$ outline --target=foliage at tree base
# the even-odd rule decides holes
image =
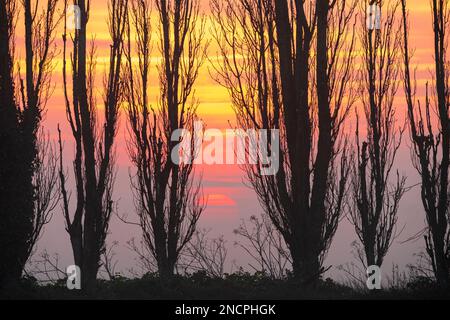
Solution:
[[[442,291],[433,281],[423,278],[418,278],[407,280],[393,288],[370,291],[352,288],[338,283],[331,279],[320,280],[315,286],[302,286],[293,279],[275,280],[258,273],[252,274],[241,272],[227,275],[223,278],[215,278],[207,276],[203,271],[187,276],[174,276],[171,280],[162,281],[157,274],[146,274],[142,278],[130,279],[122,277],[117,277],[112,280],[98,280],[96,289],[93,294],[87,295],[80,291],[75,290],[71,291],[66,288],[66,281],[62,280],[50,285],[41,285],[33,278],[23,278],[20,284],[3,289],[0,293],[0,299],[61,299],[65,300],[82,299],[126,299],[169,300],[173,299],[188,300],[214,299],[252,300],[256,299],[277,300],[292,300],[311,299],[322,300],[331,299],[336,300],[399,299],[450,299],[450,292]]]

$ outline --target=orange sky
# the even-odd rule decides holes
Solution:
[[[233,121],[234,117],[227,91],[212,80],[210,75],[212,71],[211,62],[207,60],[202,68],[196,84],[196,96],[200,101],[198,112],[199,116],[204,120],[210,128],[229,128],[228,121]],[[428,70],[432,67],[432,41],[430,25],[429,1],[419,0],[409,0],[411,27],[411,47],[416,48],[414,62],[419,64],[418,75],[419,84],[428,79],[429,74]],[[91,9],[88,30],[90,37],[96,39],[97,53],[97,80],[100,85],[108,58],[109,38],[106,22],[107,17],[106,0],[91,1]],[[58,108],[64,108],[62,101],[62,86],[60,85],[62,76],[61,72],[62,66],[60,57],[55,61],[56,65],[53,79],[56,84],[54,94],[49,104],[48,121],[53,122],[60,118],[52,113]],[[156,42],[157,40],[156,27],[154,27],[154,41],[153,56],[154,66],[152,75],[154,80],[150,85],[150,94],[155,102],[158,96],[158,89],[156,65],[159,54]],[[19,22],[17,32],[18,56],[22,58],[23,28]],[[214,62],[217,52],[213,40],[208,51],[208,58]],[[202,6],[206,15],[208,12],[208,0],[201,0]],[[206,32],[206,40],[210,39],[209,32]],[[60,38],[57,43],[60,47]]]
[[[243,175],[237,166],[215,165],[198,168],[203,172],[204,192],[209,196],[208,207],[201,221],[201,226],[211,228],[214,234],[224,234],[231,246],[236,239],[232,233],[242,219],[246,219],[253,214],[260,214],[261,210],[253,192],[242,183]],[[209,73],[211,66],[207,60],[201,71],[196,86],[196,96],[201,103],[197,113],[206,123],[208,128],[224,129],[229,127],[229,121],[233,121],[234,117],[227,91],[212,80]],[[429,1],[419,0],[409,0],[411,27],[411,46],[416,48],[414,61],[418,66],[418,85],[422,84],[428,79],[432,61],[432,40]],[[70,134],[65,117],[62,95],[61,74],[61,61],[58,59],[54,75],[55,91],[48,105],[48,112],[43,126],[55,137],[57,123],[61,124],[65,143],[65,156],[68,167],[72,151]],[[118,135],[117,150],[119,156],[116,198],[119,202],[119,211],[133,220],[134,210],[129,185],[128,173],[129,163],[126,152],[124,138],[126,132],[123,121]],[[97,79],[101,82],[104,65],[101,61],[106,61],[108,57],[108,38],[106,20],[106,0],[96,0],[91,2],[91,10],[88,32],[95,35],[99,62]],[[54,218],[40,244],[40,249],[46,248],[50,252],[59,252],[66,261],[70,261],[69,241],[63,229],[63,222],[60,212],[56,212]],[[423,224],[421,205],[417,200],[417,190],[413,191],[405,196],[400,208],[400,223],[407,223],[407,228],[402,240],[419,230]],[[356,239],[351,226],[344,220],[338,231],[327,262],[334,265],[351,261],[349,244]],[[389,268],[390,257],[395,257],[395,261],[403,265],[413,261],[412,253],[417,252],[423,243],[416,243],[403,245],[395,244],[386,264]],[[114,219],[112,225],[111,240],[118,240],[122,246],[133,236],[139,238],[139,231],[134,227],[126,226]],[[417,179],[415,171],[410,167],[409,154],[406,146],[399,158],[402,168],[409,177],[408,184],[413,185]],[[119,255],[122,260],[119,265],[126,269],[132,264],[132,254],[122,247]],[[17,37],[17,54],[21,55],[23,37],[20,22]],[[153,79],[151,94],[155,102],[158,96],[156,70]],[[243,258],[242,253],[233,249],[231,255],[240,262]],[[216,54],[214,46],[211,46],[208,56],[212,60]],[[202,0],[203,8],[207,9],[208,0]],[[401,112],[405,107],[400,100],[398,107]],[[157,46],[154,45],[154,57],[157,58]]]

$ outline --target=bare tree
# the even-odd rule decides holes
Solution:
[[[90,1],[79,0],[73,3],[79,7],[80,28],[75,30],[71,36],[67,31],[67,23],[65,23],[63,39],[64,46],[63,53],[63,69],[64,91],[67,117],[75,143],[75,157],[73,162],[76,187],[76,207],[72,216],[69,206],[70,196],[66,188],[67,179],[63,167],[61,132],[59,128],[60,158],[60,182],[63,201],[63,210],[67,231],[70,237],[75,263],[81,268],[83,289],[89,291],[94,288],[98,270],[100,266],[100,258],[105,249],[105,239],[107,235],[111,214],[114,209],[114,203],[112,196],[115,176],[114,163],[114,141],[116,134],[118,117],[122,91],[121,78],[123,47],[127,6],[127,0],[109,0],[108,5],[108,26],[111,40],[108,72],[104,79],[103,97],[104,111],[103,123],[99,123],[97,112],[98,107],[94,93],[95,83],[94,77],[96,64],[95,47],[93,43],[88,53],[86,28],[89,18]],[[67,73],[67,44],[69,36],[73,46],[69,61],[72,74],[72,85],[70,88]],[[67,0],[65,4],[67,9]]]
[[[33,227],[29,242],[30,244],[27,255],[29,258],[33,253],[36,245],[42,234],[43,229],[52,219],[54,209],[57,207],[61,199],[58,187],[58,161],[57,152],[54,145],[52,143],[48,134],[41,130],[39,133],[37,138],[38,152],[33,179],[33,183],[35,190],[34,212]]]
[[[197,230],[194,234],[191,240],[187,244],[181,254],[181,258],[176,267],[178,269],[183,269],[185,274],[196,272],[205,272],[209,277],[222,278],[225,276],[225,266],[227,259],[227,255],[228,251],[226,247],[226,241],[223,236],[216,238],[209,238],[208,236],[209,230]]]
[[[416,97],[416,87],[415,76],[411,70],[411,55],[408,41],[409,29],[408,14],[406,0],[402,0],[403,24],[404,86],[406,97],[412,146],[412,157],[413,163],[421,178],[421,197],[426,216],[427,232],[425,236],[426,250],[430,258],[435,277],[440,286],[448,288],[450,284],[450,208],[449,181],[450,155],[450,121],[449,108],[450,104],[449,81],[449,61],[447,55],[448,32],[450,12],[448,0],[431,0],[434,41],[434,61],[435,71],[432,87],[427,82],[425,101],[421,102]]]
[[[359,131],[359,114],[357,110],[356,142],[357,148],[352,172],[353,204],[350,216],[364,251],[364,255],[360,256],[363,266],[377,265],[381,266],[384,258],[397,234],[396,227],[398,216],[399,203],[405,191],[405,177],[400,177],[398,170],[394,182],[391,186],[392,172],[395,159],[401,143],[404,127],[397,128],[396,115],[394,101],[398,88],[398,76],[400,71],[401,29],[400,21],[396,17],[400,5],[399,1],[387,3],[379,1],[365,1],[361,6],[362,15],[361,19],[360,38],[362,50],[362,65],[359,76],[359,94],[364,112],[364,125],[366,132],[362,138]],[[367,25],[369,5],[377,5],[383,12],[380,26],[372,25]]]
[[[212,0],[211,6],[215,22],[214,35],[219,46],[220,63],[216,63],[217,81],[228,89],[235,109],[238,126],[242,128],[280,129],[280,168],[275,175],[260,175],[258,164],[245,167],[248,177],[265,211],[276,228],[282,235],[290,251],[295,276],[304,282],[315,281],[324,272],[323,259],[334,235],[343,210],[349,168],[342,131],[342,125],[354,100],[351,89],[354,37],[351,32],[352,16],[356,5],[356,1],[316,1],[228,0],[222,1]]]
[[[291,270],[292,260],[289,251],[283,238],[280,233],[276,230],[268,217],[263,217],[259,220],[256,216],[252,216],[249,221],[250,225],[249,227],[245,221],[233,232],[243,238],[244,242],[238,241],[235,243],[248,254],[253,260],[249,265],[255,272],[259,272],[265,274],[273,279],[281,279],[286,278]]]
[[[55,194],[55,159],[46,136],[39,134],[43,115],[52,89],[50,81],[54,65],[53,61],[57,52],[55,46],[55,30],[59,20],[56,10],[57,0],[38,1],[24,0],[18,5],[16,1],[0,1],[0,48],[0,96],[1,100],[0,111],[2,115],[0,122],[0,218],[2,222],[0,229],[0,286],[6,281],[15,281],[19,279],[41,233],[43,227],[49,220],[57,198]],[[23,9],[24,18],[25,66],[25,78],[22,73],[18,61],[15,69],[15,50],[16,26],[20,9]]]
[[[164,279],[172,276],[180,253],[193,236],[199,218],[204,208],[201,192],[200,183],[194,180],[193,162],[174,164],[171,159],[171,155],[179,141],[171,141],[171,135],[175,130],[182,129],[192,133],[198,103],[193,96],[193,88],[206,53],[206,47],[203,42],[204,30],[204,20],[199,13],[199,1],[182,0],[178,1],[156,1],[156,8],[159,19],[159,47],[162,59],[158,69],[159,73],[160,96],[158,108],[151,107],[149,100],[149,86],[151,35],[150,2],[143,0],[131,1],[132,7],[128,30],[126,96],[128,107],[128,118],[130,136],[128,142],[130,158],[136,170],[131,179],[135,195],[136,207],[145,244],[157,263],[159,275]],[[132,64],[132,50],[135,49],[138,59],[137,67]],[[136,49],[131,47],[131,28],[135,32]],[[192,159],[195,154],[188,154]],[[194,139],[188,143],[195,143]]]
[[[48,283],[55,284],[59,282],[66,284],[64,280],[67,278],[67,274],[65,268],[60,265],[60,258],[58,254],[54,254],[50,255],[45,249],[43,252],[38,255],[31,258],[24,272],[28,277],[33,277],[37,280],[42,283]]]
[[[158,268],[157,263],[152,252],[145,243],[143,239],[137,242],[135,238],[131,238],[127,243],[127,248],[131,251],[136,255],[136,265],[139,270],[129,269],[131,274],[137,277],[141,277],[141,276],[149,273],[154,274]]]
[[[104,273],[106,274],[109,280],[114,280],[116,277],[120,276],[120,273],[116,271],[116,269],[118,262],[116,258],[116,253],[114,250],[118,245],[118,241],[114,241],[110,246],[106,245],[105,246],[105,250],[103,251],[101,261],[102,259],[102,264]]]

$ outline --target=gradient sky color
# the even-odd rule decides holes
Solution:
[[[238,240],[233,232],[242,219],[247,219],[252,215],[260,215],[262,211],[254,193],[245,183],[244,175],[238,166],[223,165],[203,166],[196,169],[203,174],[203,190],[208,199],[208,206],[200,221],[200,227],[211,229],[210,236],[224,235],[229,248],[229,267],[235,261],[236,265],[246,267],[249,259],[241,250],[234,246],[234,242]],[[216,59],[216,49],[212,42],[208,54],[209,59],[202,68],[196,86],[195,93],[200,103],[198,114],[209,128],[227,129],[234,120],[234,116],[227,90],[215,83],[211,77],[211,62]],[[424,225],[424,216],[418,188],[413,188],[404,198],[400,206],[399,229],[403,229],[401,236],[395,241],[384,265],[385,272],[389,273],[393,263],[398,264],[402,270],[407,264],[415,261],[414,254],[423,249],[423,239],[414,242],[400,243],[422,229]],[[411,47],[416,48],[413,62],[417,65],[417,75],[419,95],[423,95],[424,82],[431,79],[433,48],[431,28],[430,2],[421,0],[409,0],[411,28]],[[56,61],[53,79],[55,86],[53,95],[49,102],[44,124],[45,129],[55,140],[57,132],[57,124],[61,125],[65,147],[64,156],[68,172],[73,173],[70,164],[73,152],[72,138],[66,120],[62,93],[61,56]],[[125,138],[127,132],[123,116],[117,139],[118,168],[115,195],[118,205],[119,214],[127,216],[129,220],[136,221],[132,196],[129,183],[129,173],[130,163],[127,156]],[[91,1],[91,10],[88,31],[95,39],[98,60],[97,71],[98,92],[100,105],[101,84],[108,56],[109,40],[106,21],[107,15],[106,0]],[[51,254],[57,252],[60,256],[60,264],[64,267],[72,262],[69,238],[64,229],[64,222],[59,208],[54,214],[52,222],[47,226],[38,246],[37,253],[45,249]],[[338,265],[354,261],[350,245],[356,238],[353,228],[345,218],[340,225],[326,261],[326,265],[333,265],[328,274],[340,280],[344,275],[335,268]],[[136,226],[126,225],[113,216],[108,242],[118,241],[117,253],[118,263],[117,270],[126,273],[128,269],[135,265],[134,254],[126,248],[126,242],[133,237],[140,239],[140,230]],[[414,185],[420,180],[411,165],[408,136],[405,140],[397,160],[397,169],[408,177],[407,185]],[[158,50],[156,42],[153,49],[154,68],[150,93],[155,104],[158,97],[156,66],[158,59]],[[17,53],[20,58],[23,48],[23,28],[19,22],[17,32]],[[400,93],[396,103],[398,117],[402,117],[407,113]],[[208,17],[208,0],[202,0],[202,8]],[[61,49],[61,40],[57,39],[58,45]]]

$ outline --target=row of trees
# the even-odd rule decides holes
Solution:
[[[361,244],[358,253],[364,266],[381,264],[397,234],[396,225],[400,201],[406,190],[406,179],[393,169],[405,130],[409,125],[413,162],[421,178],[421,195],[427,223],[426,248],[437,282],[447,288],[450,284],[449,168],[450,164],[449,74],[446,47],[449,11],[447,0],[432,0],[435,71],[423,105],[416,98],[416,88],[408,40],[409,30],[406,0],[390,1],[345,0],[335,1],[211,0],[212,32],[221,59],[213,63],[215,80],[229,90],[239,128],[280,129],[279,171],[273,176],[260,175],[259,165],[245,165],[243,169],[264,210],[264,224],[273,226],[277,235],[269,236],[284,241],[289,253],[279,252],[281,265],[291,264],[294,276],[304,284],[316,282],[326,270],[323,262],[342,216],[348,211]],[[26,79],[22,80],[20,64],[15,62],[14,43],[17,1],[1,0],[0,5],[0,88],[2,115],[0,129],[0,212],[2,221],[0,233],[0,285],[19,278],[42,229],[60,197],[75,262],[81,268],[83,288],[90,291],[95,285],[111,217],[116,207],[113,195],[115,173],[114,150],[120,106],[126,109],[128,129],[128,152],[134,168],[130,178],[144,243],[148,253],[155,259],[160,276],[165,279],[172,275],[183,251],[193,252],[188,245],[195,233],[197,223],[205,207],[201,191],[201,177],[195,175],[193,164],[176,165],[169,159],[178,141],[171,141],[171,133],[178,129],[192,130],[198,104],[193,89],[208,48],[208,40],[204,38],[206,21],[198,0],[108,0],[108,28],[111,40],[107,72],[104,77],[102,98],[104,113],[100,115],[95,91],[96,50],[94,40],[89,47],[87,36],[90,1],[74,0],[79,9],[79,28],[70,33],[65,20],[63,36],[63,84],[67,118],[75,145],[73,164],[76,203],[71,204],[67,172],[63,165],[63,141],[59,130],[59,157],[55,157],[50,143],[39,132],[42,116],[52,87],[50,79],[56,55],[55,32],[59,19],[56,9],[58,0],[21,2],[25,21]],[[158,65],[159,100],[156,107],[150,104],[151,64],[153,16],[152,9],[156,11],[159,54],[162,60]],[[395,99],[401,85],[404,89],[408,111],[407,123],[397,123]],[[351,141],[344,125],[355,108],[356,112],[356,142]],[[366,8],[375,5],[382,7],[380,27],[366,23],[371,18]],[[67,16],[65,0],[63,18]]]

